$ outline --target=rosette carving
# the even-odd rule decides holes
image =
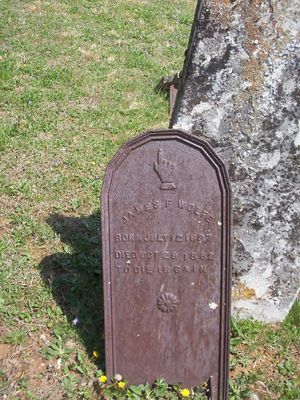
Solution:
[[[169,313],[176,310],[178,308],[179,302],[177,297],[173,293],[165,292],[160,295],[157,301],[157,306],[159,310],[165,313]]]

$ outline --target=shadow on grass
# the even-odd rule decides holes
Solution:
[[[103,304],[101,253],[100,255],[101,245],[99,237],[100,215],[96,213],[86,217],[68,217],[56,214],[51,215],[46,221],[60,237],[62,242],[66,244],[66,252],[54,254],[43,259],[40,265],[41,276],[46,285],[51,288],[54,298],[61,309],[68,319],[69,323],[74,325],[77,318],[79,322],[76,326],[79,334],[90,356],[95,348],[104,354],[104,327]],[[100,367],[104,367],[102,358]]]

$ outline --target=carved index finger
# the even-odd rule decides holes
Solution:
[[[158,165],[160,165],[163,160],[163,151],[164,150],[160,149],[159,148],[157,156],[158,160]]]

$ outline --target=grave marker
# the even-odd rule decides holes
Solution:
[[[196,386],[210,380],[213,399],[224,400],[227,395],[230,298],[230,189],[224,165],[208,144],[194,136],[177,129],[145,133],[123,145],[107,167],[102,194],[102,225],[105,314],[106,366],[109,377],[119,373],[126,377],[130,384],[151,383],[161,376],[170,384],[181,383],[187,386]]]

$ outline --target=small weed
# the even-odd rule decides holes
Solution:
[[[237,400],[246,399],[250,397],[251,391],[248,386],[249,385],[248,378],[249,377],[243,376],[239,376],[235,381],[231,380],[230,381],[230,394],[229,399],[232,400]]]
[[[90,365],[87,358],[79,351],[78,350],[76,360],[77,362],[74,368],[74,370],[85,376],[90,377],[92,376],[92,370],[90,367]]]
[[[21,378],[18,382],[18,390],[24,393],[25,398],[29,400],[38,400],[38,398],[29,390],[28,386],[28,382],[25,378]]]
[[[71,396],[75,394],[77,391],[78,384],[80,383],[80,379],[77,375],[73,374],[69,374],[63,378],[62,381],[62,386],[67,395]]]
[[[12,331],[5,336],[4,339],[4,343],[10,344],[13,345],[19,345],[24,343],[27,337],[28,332],[23,330],[24,329],[17,329],[13,331]]]
[[[54,332],[55,337],[54,339],[49,346],[41,351],[42,354],[47,358],[56,358],[64,360],[67,359],[72,351],[72,349],[68,349],[65,345],[65,344],[61,336],[55,331]]]

